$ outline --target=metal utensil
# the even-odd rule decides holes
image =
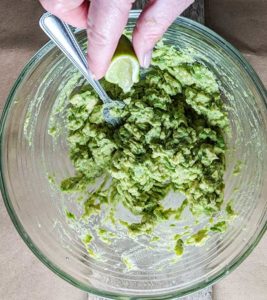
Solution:
[[[57,46],[65,55],[72,63],[84,76],[88,82],[99,96],[102,101],[104,105],[103,114],[105,121],[115,126],[120,123],[120,119],[116,117],[111,117],[110,110],[115,107],[123,108],[125,104],[121,101],[113,100],[109,97],[99,82],[99,81],[94,79],[92,74],[88,67],[86,58],[77,41],[69,26],[55,16],[49,13],[46,13],[40,18],[39,23],[41,28],[46,34]]]

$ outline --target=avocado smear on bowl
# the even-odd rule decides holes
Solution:
[[[105,207],[109,207],[108,219],[113,223],[119,222],[127,231],[130,236],[151,235],[158,224],[172,219],[174,223],[182,219],[184,210],[188,207],[193,217],[206,216],[210,218],[221,211],[224,200],[224,182],[226,143],[224,137],[230,124],[224,108],[218,83],[214,75],[207,67],[186,54],[160,42],[153,52],[152,63],[144,78],[135,84],[128,93],[124,93],[119,87],[104,80],[102,84],[112,99],[119,99],[127,104],[123,110],[114,111],[121,119],[121,125],[114,127],[104,121],[102,113],[102,102],[90,87],[85,87],[70,97],[69,101],[67,125],[71,161],[75,169],[75,175],[61,181],[61,191],[69,193],[78,193],[87,195],[81,203],[83,210],[82,218],[86,219],[100,214]],[[175,246],[173,250],[179,257],[183,254],[185,245],[199,245],[205,242],[209,232],[224,232],[234,213],[230,201],[225,209],[229,216],[200,230],[185,239],[179,233],[175,237]],[[161,201],[171,192],[178,192],[184,195],[184,200],[178,208],[166,208]],[[127,222],[114,216],[118,204],[141,219],[137,222]],[[88,187],[98,181],[102,181],[94,191],[88,192]],[[103,241],[108,241],[107,232],[97,230]],[[89,233],[83,240],[87,248],[92,238]],[[67,211],[72,220],[76,216]]]

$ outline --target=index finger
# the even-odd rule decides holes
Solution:
[[[164,33],[171,24],[176,18],[179,15],[190,5],[195,1],[193,0],[150,0],[138,19],[133,35],[133,44],[134,48],[139,60],[140,64],[144,67],[148,67],[151,58],[152,50],[154,46],[160,39]]]

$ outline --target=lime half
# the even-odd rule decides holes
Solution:
[[[138,82],[139,78],[139,72],[140,68],[138,60],[136,56],[131,42],[126,36],[122,35],[119,41],[117,48],[113,57],[110,65],[105,75],[105,79],[110,82],[116,84],[121,87],[124,92],[129,92],[134,83]]]

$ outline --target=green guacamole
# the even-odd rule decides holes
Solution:
[[[75,175],[62,181],[61,188],[63,192],[87,192],[89,186],[101,178],[103,182],[94,192],[89,194],[83,204],[84,218],[99,214],[104,203],[111,207],[110,220],[122,223],[132,235],[151,234],[158,223],[173,218],[174,222],[182,217],[183,210],[188,207],[194,216],[212,216],[221,210],[224,197],[225,145],[224,134],[228,126],[228,119],[224,109],[217,80],[213,74],[207,67],[172,47],[161,44],[154,50],[151,67],[146,73],[143,79],[134,85],[129,93],[124,94],[120,88],[103,80],[102,84],[111,98],[123,100],[126,105],[123,110],[114,112],[121,118],[121,124],[115,127],[105,122],[102,113],[102,103],[90,87],[85,87],[70,98],[69,102],[67,126],[71,160],[75,169]],[[113,214],[119,202],[134,215],[141,217],[138,223],[128,223],[122,220],[115,220]],[[166,209],[161,201],[171,191],[183,193],[186,198],[180,207]],[[199,243],[207,237],[208,230],[204,229],[200,234],[191,237],[187,244]],[[183,252],[183,239],[178,239],[174,251],[180,256]],[[223,223],[213,225],[212,231],[222,231],[227,225]]]

